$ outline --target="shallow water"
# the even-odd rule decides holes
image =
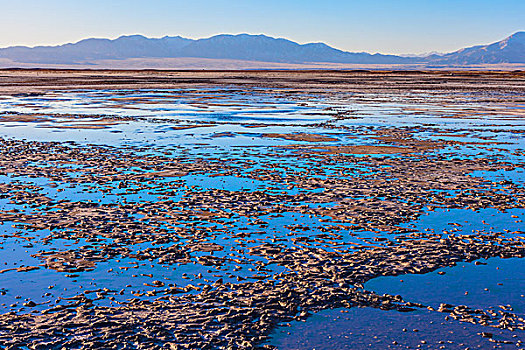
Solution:
[[[283,249],[321,248],[324,252],[352,252],[393,245],[406,238],[406,232],[433,233],[442,237],[501,233],[503,238],[523,235],[525,210],[519,206],[505,210],[488,203],[486,208],[467,208],[468,202],[452,205],[446,200],[468,195],[463,187],[454,188],[454,180],[412,181],[406,191],[422,191],[407,199],[367,190],[366,183],[385,183],[406,187],[404,162],[433,166],[441,161],[497,158],[498,168],[469,171],[480,193],[508,193],[508,203],[521,196],[525,181],[523,148],[524,120],[486,111],[483,102],[445,105],[423,94],[370,103],[374,96],[347,96],[282,95],[267,89],[247,90],[231,87],[225,89],[137,91],[114,90],[53,92],[37,97],[5,97],[0,100],[1,115],[29,114],[41,118],[35,121],[0,120],[1,139],[61,143],[60,147],[81,151],[69,160],[52,158],[25,163],[26,167],[44,172],[33,176],[8,170],[0,179],[11,190],[0,199],[0,211],[38,217],[47,225],[45,216],[61,212],[68,221],[53,223],[54,227],[35,229],[31,218],[3,222],[0,254],[4,266],[0,282],[0,312],[25,313],[64,304],[77,294],[93,295],[107,288],[94,305],[118,307],[118,303],[134,299],[157,300],[155,281],[162,281],[162,288],[210,285],[220,280],[234,284],[276,279],[279,274],[294,272],[290,266],[272,262],[272,258],[249,253],[251,249],[262,244],[278,244]],[[485,347],[488,341],[476,334],[488,327],[444,320],[443,315],[420,309],[412,313],[371,309],[326,310],[291,328],[278,328],[271,343],[283,349],[385,347],[395,341],[402,345],[434,348],[442,334],[451,334],[446,348]],[[440,303],[464,304],[477,309],[512,304],[517,315],[524,316],[523,263],[517,259],[489,259],[486,265],[462,264],[419,275],[377,277],[364,284],[364,288],[381,294],[402,295],[405,301],[417,302],[437,308]],[[370,228],[366,221],[353,223],[338,219],[330,211],[347,201],[380,211],[384,204],[403,217],[399,222]],[[362,145],[415,148],[414,154],[359,152],[342,161],[333,161],[330,147],[338,147],[335,154],[351,154]],[[94,264],[84,269],[61,270],[45,264],[47,255],[59,252],[79,255],[56,258],[60,261],[87,259]],[[190,251],[183,262],[162,262],[167,248],[176,246]],[[120,234],[90,233],[86,223],[96,230],[103,221]],[[223,265],[201,263],[200,257],[223,258]],[[298,133],[319,135],[320,141],[302,140]],[[497,330],[503,340],[524,334]],[[160,255],[132,256],[149,249],[160,249]],[[193,245],[202,243],[220,246],[211,252]],[[34,144],[37,151],[47,152],[48,144]],[[421,332],[399,332],[399,328],[421,328]],[[96,215],[86,210],[94,206],[105,208]],[[15,270],[26,265],[40,268],[25,272]],[[480,110],[466,117],[454,117],[468,110]],[[102,256],[91,257],[101,246],[105,246]],[[26,307],[22,303],[32,300],[38,305]],[[112,210],[118,210],[109,219],[104,216]],[[169,239],[157,240],[168,231]],[[176,172],[158,176],[166,169]],[[263,212],[273,205],[280,209]],[[64,205],[78,206],[78,212]],[[137,234],[129,241],[128,232]]]
[[[271,343],[282,349],[364,349],[372,347],[377,348],[443,348],[447,349],[486,348],[494,346],[488,339],[478,336],[482,332],[494,333],[494,339],[510,341],[512,344],[497,344],[501,347],[519,348],[518,340],[523,340],[525,331],[501,331],[450,319],[446,315],[424,310],[403,313],[369,308],[357,309],[339,309],[323,311],[304,322],[295,322],[279,329],[273,335]],[[421,303],[437,309],[440,303],[448,303],[456,305],[467,305],[474,308],[486,309],[491,308],[499,309],[498,305],[511,306],[518,315],[525,316],[525,271],[523,259],[503,259],[496,258],[483,261],[480,266],[473,263],[461,263],[454,267],[445,268],[423,275],[410,275],[391,277],[379,277],[368,282],[363,287],[378,293],[399,294],[408,300]]]

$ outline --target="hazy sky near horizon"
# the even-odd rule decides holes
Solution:
[[[200,38],[222,33],[235,34],[239,33],[264,34],[276,37],[283,37],[300,43],[323,42],[342,50],[390,53],[420,53],[432,51],[449,52],[467,46],[489,43],[500,40],[517,31],[525,30],[525,0],[321,0],[193,0],[189,1],[164,0],[0,0],[0,47],[20,45],[30,46],[41,45],[54,45],[77,41],[90,37],[116,38],[121,35],[140,34],[150,37],[174,36],[179,35],[190,38]]]

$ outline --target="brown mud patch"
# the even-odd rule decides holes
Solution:
[[[293,150],[299,152],[334,154],[403,154],[418,153],[426,150],[426,148],[391,146],[370,146],[366,145],[346,146],[311,146],[288,145],[284,146],[273,146],[279,148]]]
[[[276,138],[295,141],[318,142],[333,142],[340,140],[334,137],[317,134],[300,133],[294,134],[288,134],[270,133],[262,134],[262,137],[269,138]]]

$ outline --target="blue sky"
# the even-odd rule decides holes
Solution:
[[[153,37],[180,35],[191,38],[207,37],[221,33],[248,33],[284,37],[301,43],[321,41],[344,50],[389,53],[419,53],[433,51],[448,52],[467,46],[497,41],[517,31],[525,30],[525,0],[325,0],[321,1],[305,0],[185,0],[0,0],[0,47],[19,45],[44,45],[74,42],[89,37],[114,38],[124,34],[141,34]]]

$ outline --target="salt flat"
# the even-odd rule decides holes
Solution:
[[[0,70],[0,258],[0,345],[9,348],[158,348],[341,348],[397,347],[452,348],[523,347],[525,306],[521,266],[525,256],[524,195],[525,76],[524,72],[440,71],[208,71]]]

